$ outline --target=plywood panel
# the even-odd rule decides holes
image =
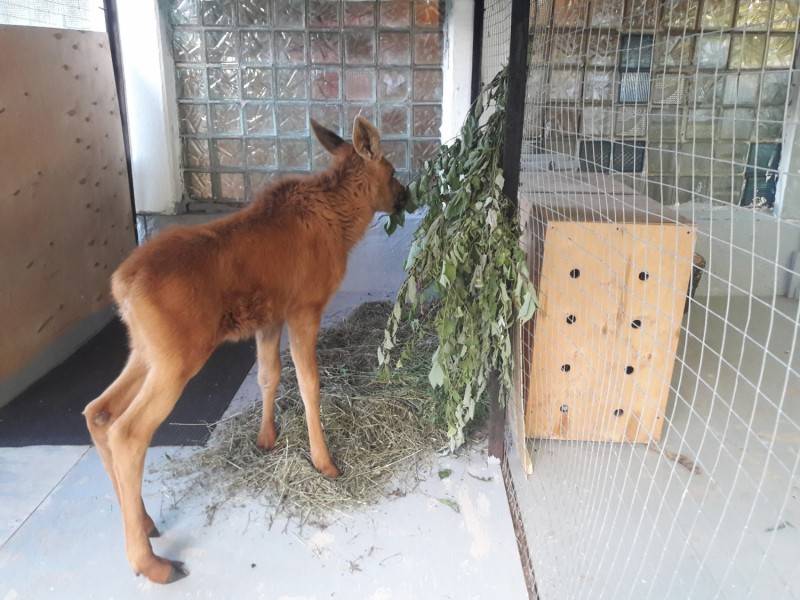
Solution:
[[[525,431],[530,437],[578,440],[646,442],[660,438],[692,263],[694,232],[690,226],[677,224],[627,224],[550,221],[546,227],[541,270],[538,279],[540,302],[533,336]]]
[[[62,333],[91,314],[109,306],[109,275],[135,244],[121,126],[107,36],[103,33],[7,26],[0,29],[0,227],[0,379],[11,375]]]

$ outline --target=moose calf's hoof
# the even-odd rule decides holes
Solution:
[[[179,561],[170,561],[171,567],[171,571],[166,583],[172,583],[184,578],[188,575],[188,571],[185,567],[184,563]]]
[[[341,473],[340,471],[333,462],[327,464],[319,467],[316,467],[318,471],[326,477],[333,479],[339,477]]]
[[[160,532],[157,527],[153,525],[148,532],[148,537],[151,538],[157,538],[161,536]]]

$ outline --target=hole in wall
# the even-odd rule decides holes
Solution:
[[[625,367],[625,373],[629,375],[633,373],[634,371],[634,367],[629,365]]]
[[[646,271],[641,271],[638,276],[638,277],[640,281],[644,281],[648,280],[650,276],[648,272]]]
[[[561,371],[564,372],[568,372],[572,369],[571,368],[570,364],[563,364],[561,367]]]
[[[572,314],[568,314],[570,315],[567,315],[566,320],[567,324],[574,324],[576,321],[576,316]]]
[[[619,417],[624,415],[624,410],[620,408],[613,410],[613,414],[615,417]]]
[[[642,323],[640,319],[634,319],[631,323],[631,327],[634,329],[638,329],[641,328]]]
[[[563,403],[560,407],[560,412],[564,413],[565,414],[567,413],[569,409],[568,405],[564,404]]]
[[[576,268],[573,268],[570,272],[569,274],[572,279],[576,279],[580,277],[581,271],[580,273],[580,269]]]

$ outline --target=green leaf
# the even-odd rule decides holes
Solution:
[[[432,357],[432,366],[428,376],[430,384],[434,388],[439,388],[444,382],[444,373],[438,358],[440,348],[437,348]]]
[[[449,478],[452,474],[452,470],[450,469],[442,469],[438,471],[438,475],[439,479],[444,479]]]

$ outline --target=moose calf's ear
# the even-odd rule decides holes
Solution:
[[[354,122],[353,131],[353,145],[356,152],[364,158],[370,160],[380,160],[383,156],[380,144],[380,135],[377,129],[363,117],[357,116]]]
[[[336,152],[338,148],[345,144],[344,140],[335,133],[321,125],[312,118],[310,122],[315,135],[318,140],[325,149],[332,154]]]

